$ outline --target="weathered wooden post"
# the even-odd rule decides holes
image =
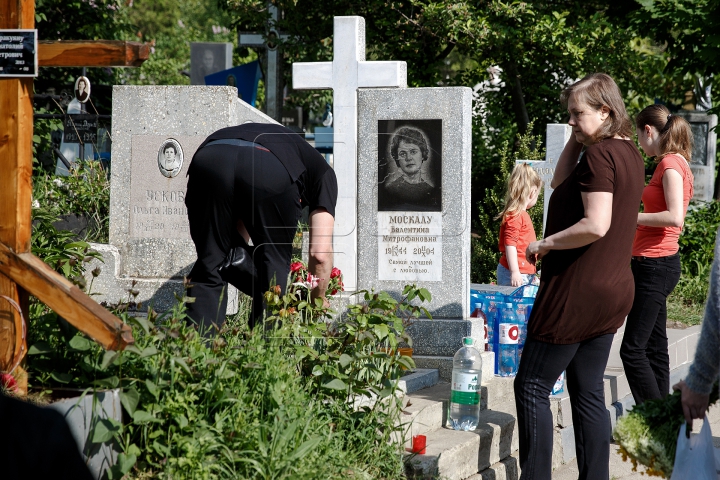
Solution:
[[[15,373],[21,393],[26,393],[28,379],[19,365],[27,350],[24,320],[28,315],[28,295],[33,294],[67,320],[107,349],[120,350],[133,341],[129,327],[40,260],[30,253],[31,221],[33,111],[32,97],[33,78],[0,78],[0,371],[7,372],[17,366]],[[138,66],[148,58],[150,45],[135,42],[101,41],[74,41],[40,42],[37,53],[40,66],[87,67],[115,66],[120,67]],[[0,0],[0,29],[34,29],[35,0]]]

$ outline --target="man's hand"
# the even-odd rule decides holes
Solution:
[[[709,405],[709,394],[699,394],[690,389],[685,382],[681,380],[680,382],[673,386],[673,390],[681,392],[681,402],[684,416],[687,422],[691,424],[693,419],[698,418],[704,418]]]

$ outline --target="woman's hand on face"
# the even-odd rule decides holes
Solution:
[[[534,264],[550,251],[545,246],[542,240],[534,242],[530,243],[526,250],[526,258],[530,263]]]
[[[684,416],[687,422],[691,423],[694,418],[704,418],[709,404],[709,394],[703,394],[697,393],[690,389],[685,382],[681,380],[680,382],[673,386],[673,390],[681,392],[681,402]]]

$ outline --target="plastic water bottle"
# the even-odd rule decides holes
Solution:
[[[527,311],[530,305],[518,304],[517,309],[517,313],[519,333],[518,342],[518,362],[521,357],[525,342],[527,338]]]
[[[552,389],[551,393],[552,395],[556,395],[564,392],[565,375],[565,371],[564,370],[556,381]]]
[[[498,373],[501,376],[512,376],[517,374],[518,359],[519,322],[513,308],[513,303],[506,303],[502,311],[502,318],[498,328],[499,332]]]
[[[451,427],[456,430],[474,431],[479,423],[480,403],[480,392],[482,373],[482,362],[481,353],[474,347],[472,338],[466,337],[462,339],[464,346],[457,351],[453,360],[452,383],[449,420]]]
[[[487,318],[483,310],[484,306],[482,302],[477,302],[479,303],[475,303],[475,307],[473,311],[470,316],[473,318],[478,318],[482,320],[483,324],[483,344],[480,349],[482,351],[486,350],[486,346],[488,341],[488,329]]]
[[[486,345],[485,346],[485,350],[491,352],[496,351],[495,345],[495,341],[497,325],[496,318],[497,320],[497,305],[493,302],[488,302],[485,313],[486,313],[487,329],[488,336]]]

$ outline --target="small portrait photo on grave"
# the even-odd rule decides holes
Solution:
[[[191,85],[205,85],[205,77],[212,74],[232,67],[232,44],[220,43],[192,43],[191,44]]]
[[[163,176],[170,178],[177,176],[183,165],[183,151],[178,141],[174,139],[167,139],[162,144],[158,152],[157,158],[159,170]]]
[[[442,119],[430,119],[428,120],[378,120],[378,211],[442,211]]]
[[[76,79],[74,90],[75,97],[79,102],[84,103],[88,101],[90,96],[90,90],[91,86],[88,78],[84,76],[81,76]]]

